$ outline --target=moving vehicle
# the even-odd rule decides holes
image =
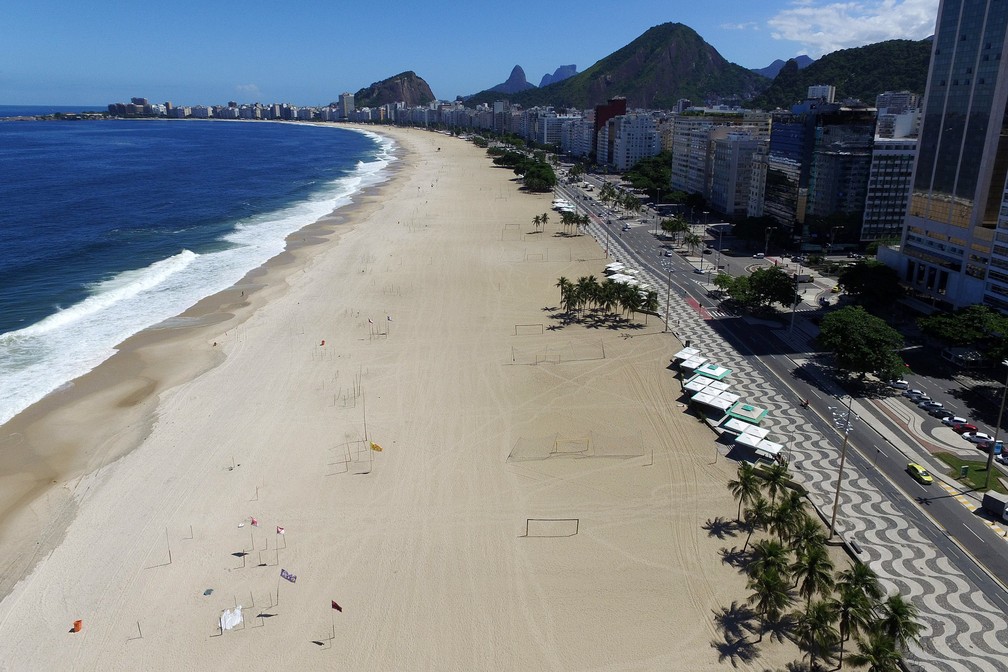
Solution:
[[[761,259],[765,258],[765,254],[761,252],[753,254],[753,258],[757,259]]]
[[[906,471],[916,480],[922,484],[933,484],[933,478],[925,468],[916,463],[911,462],[907,464]]]
[[[835,294],[836,294],[840,293],[841,289],[839,285],[835,285],[830,291]]]

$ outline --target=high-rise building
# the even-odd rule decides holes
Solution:
[[[824,85],[812,85],[807,88],[807,99],[814,100],[818,99],[829,103],[833,103],[835,99],[835,86],[822,84]]]
[[[339,99],[339,111],[341,119],[347,119],[351,116],[355,109],[354,94],[346,92],[340,94]]]
[[[897,269],[904,281],[921,297],[953,309],[982,302],[1004,311],[1008,309],[1008,220],[1004,185],[1008,171],[1008,114],[1008,59],[1002,58],[1008,24],[1008,4],[1002,0],[942,0],[939,6],[913,180],[913,189],[899,251],[880,250],[880,259]]]

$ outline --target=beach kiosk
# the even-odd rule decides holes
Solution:
[[[768,413],[767,409],[753,405],[743,401],[738,401],[728,410],[727,414],[733,418],[754,425],[759,425]]]
[[[683,374],[692,376],[696,370],[708,362],[708,358],[698,354],[680,363],[679,367]]]
[[[696,375],[703,376],[717,381],[721,381],[729,375],[731,374],[732,370],[715,363],[708,361],[694,369]]]

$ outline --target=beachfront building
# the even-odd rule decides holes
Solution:
[[[588,157],[594,145],[594,110],[588,110],[585,115],[567,120],[562,124],[560,142],[561,148],[564,153],[575,157]]]
[[[730,217],[745,217],[749,207],[751,180],[753,174],[752,165],[753,159],[762,141],[744,130],[734,130],[729,127],[714,130],[711,137],[712,147],[711,182],[708,200],[713,209]]]
[[[899,249],[880,249],[879,258],[894,268],[917,296],[942,307],[957,308],[981,302],[1008,313],[1008,200],[1005,189],[1008,172],[1008,136],[1003,132],[1008,123],[1008,59],[1002,58],[1008,27],[1008,4],[997,0],[966,0],[962,2],[941,2],[937,19],[908,215]]]
[[[861,242],[891,239],[900,239],[912,185],[913,164],[916,158],[917,141],[914,137],[888,138],[877,135],[874,141],[860,236]]]
[[[353,113],[355,108],[354,101],[354,94],[347,92],[345,92],[340,94],[338,102],[339,116],[342,119],[349,119]]]
[[[597,163],[614,167],[618,171],[626,171],[642,159],[657,155],[660,151],[660,141],[654,117],[647,113],[634,113],[614,117],[608,121],[600,131],[597,144],[598,148]]]

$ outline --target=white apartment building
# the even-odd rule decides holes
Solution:
[[[749,206],[753,156],[758,150],[761,142],[745,131],[738,131],[727,128],[720,128],[712,131],[711,185],[707,197],[713,209],[731,217],[744,217],[748,213]]]
[[[612,141],[612,153],[608,162],[621,172],[629,169],[642,159],[658,155],[661,150],[660,139],[654,117],[650,114],[644,113],[634,113],[615,117],[612,121],[616,121],[614,128],[616,134]],[[602,143],[600,139],[600,152]]]
[[[917,152],[917,138],[887,138],[877,135],[874,142],[860,240],[867,241],[900,238],[912,187],[913,167]]]
[[[822,99],[829,103],[833,103],[835,98],[835,86],[822,84],[824,85],[813,85],[808,87],[807,92],[807,99],[813,100],[818,99]]]

